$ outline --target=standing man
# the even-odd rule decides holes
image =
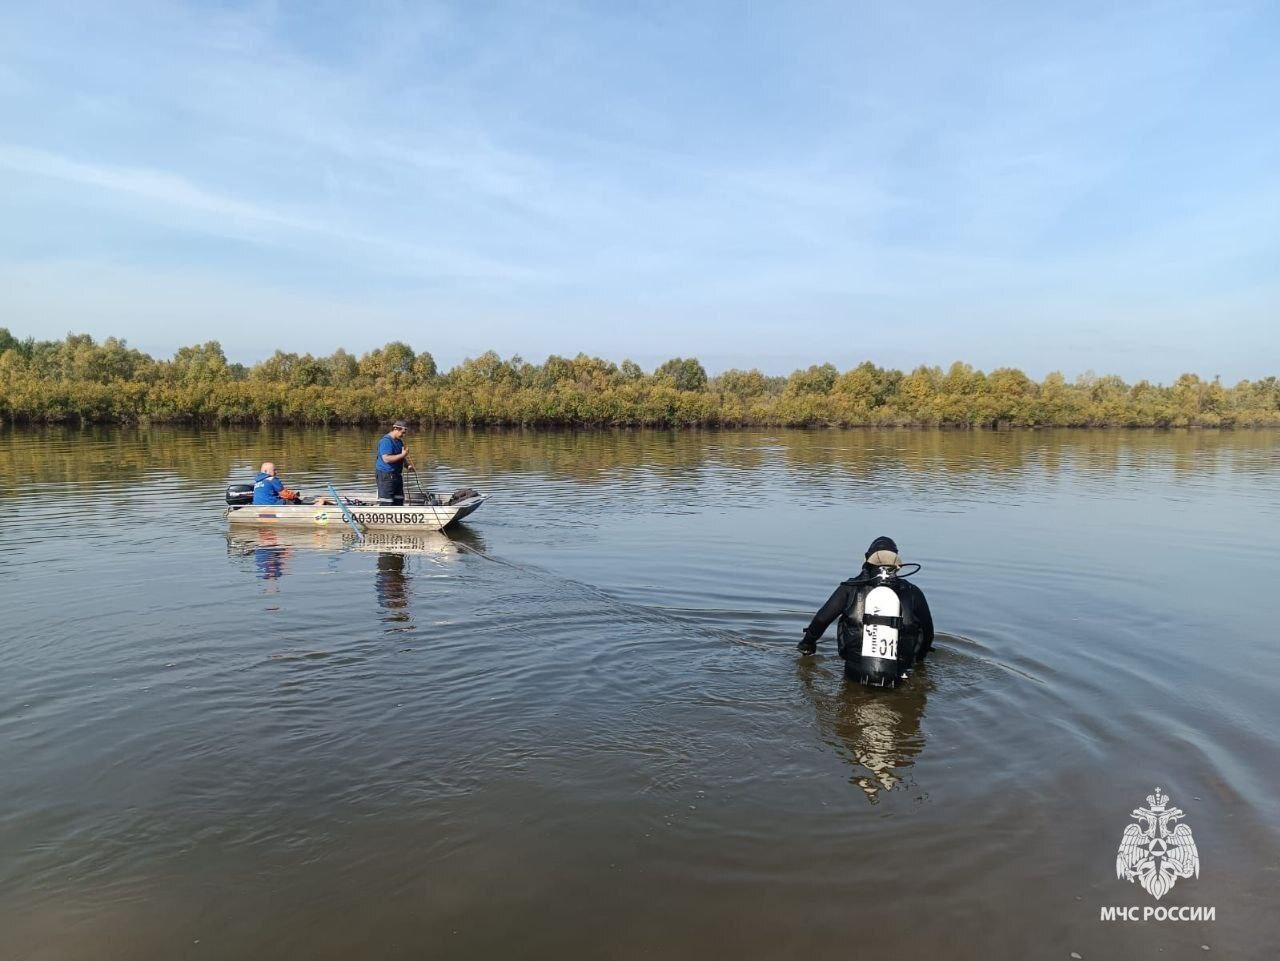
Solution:
[[[388,433],[380,439],[377,449],[375,465],[379,506],[404,506],[403,470],[407,464],[409,471],[414,469],[408,461],[408,452],[402,440],[409,427],[403,420],[396,420]]]

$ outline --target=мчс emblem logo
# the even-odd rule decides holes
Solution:
[[[1190,828],[1182,821],[1185,816],[1181,809],[1168,806],[1170,798],[1157,787],[1152,795],[1146,796],[1147,806],[1134,809],[1131,816],[1136,821],[1126,827],[1118,848],[1116,862],[1117,878],[1131,882],[1138,881],[1147,892],[1158,900],[1173,887],[1178,878],[1199,877],[1199,856]]]

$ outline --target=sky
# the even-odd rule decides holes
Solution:
[[[403,340],[447,366],[488,349],[533,360],[582,352],[651,366],[670,356],[698,356],[712,372],[738,366],[780,373],[813,363],[951,364],[1170,379],[1186,369],[1230,381],[1280,372],[1280,5],[1263,3],[558,3],[53,3],[0,8],[0,324],[19,336],[114,335],[156,355],[215,338],[233,359],[251,363],[278,348],[321,354]]]

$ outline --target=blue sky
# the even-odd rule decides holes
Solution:
[[[1092,370],[1166,379],[1185,369],[1232,379],[1280,373],[1280,6],[1244,3],[918,4],[783,3],[53,4],[8,5],[0,15],[0,324],[20,335],[114,334],[157,354],[216,337],[235,360],[256,360],[277,347],[322,353],[403,339],[447,365],[490,348],[531,358],[581,351],[650,365],[672,355],[697,355],[712,369],[754,365],[775,373],[813,362],[1014,365],[1033,373]]]

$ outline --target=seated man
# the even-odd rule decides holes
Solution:
[[[271,462],[265,462],[254,482],[253,505],[301,505],[303,500],[300,494],[285,487],[283,481],[277,476],[275,465]],[[322,505],[330,503],[329,498],[317,497],[312,500],[313,505]]]

